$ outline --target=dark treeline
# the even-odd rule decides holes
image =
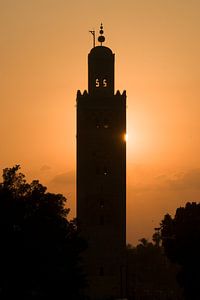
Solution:
[[[165,253],[172,263],[179,265],[179,270],[177,276],[178,283],[182,287],[184,291],[184,295],[186,300],[200,300],[200,203],[187,203],[185,207],[181,207],[177,209],[173,219],[169,214],[166,215],[161,223],[161,236],[164,249]]]
[[[84,289],[87,284],[87,277],[84,273],[81,261],[81,255],[88,245],[79,236],[75,219],[71,222],[67,219],[69,210],[66,206],[66,199],[63,195],[50,193],[37,180],[27,183],[24,175],[19,171],[20,167],[18,165],[12,168],[3,169],[3,181],[0,186],[0,299],[69,299],[83,299]],[[161,227],[156,229],[151,243],[142,238],[137,246],[127,245],[127,270],[126,274],[127,296],[128,300],[195,300],[200,299],[200,217],[200,204],[192,203],[187,203],[184,208],[178,208],[174,218],[167,214],[161,222]]]
[[[200,300],[200,222],[200,203],[192,203],[188,203],[184,206],[177,209],[174,218],[167,213],[161,223],[161,227],[157,228],[153,236],[153,242],[149,242],[145,239],[141,239],[139,244],[135,247],[127,246],[127,282],[128,300],[179,300],[183,299],[188,300]]]
[[[139,244],[135,247],[128,245],[127,248],[127,298],[130,300],[183,300],[182,292],[177,283],[176,276],[178,270],[178,266],[171,263],[167,257],[165,256],[163,247],[161,245],[161,238],[159,232],[155,232],[153,238],[153,242],[148,242],[145,238],[141,239]]]

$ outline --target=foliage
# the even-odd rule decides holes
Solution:
[[[153,242],[149,242],[147,239],[143,238],[139,240],[139,244],[135,247],[128,245],[127,248],[127,275],[128,299],[163,299],[161,300],[170,299],[181,299],[181,294],[176,282],[176,268],[172,265],[164,254],[163,249],[159,244],[160,237],[158,231],[156,231],[153,236]]]
[[[199,257],[200,249],[200,204],[194,203],[187,203],[185,207],[181,207],[176,210],[175,218],[173,218],[168,214],[166,215],[161,223],[161,235],[162,241],[166,254],[172,262],[177,263],[182,267],[178,275],[178,280],[180,285],[184,288],[185,294],[186,299],[200,299],[199,275],[200,269],[200,255]]]
[[[3,174],[3,181],[0,185],[0,234],[1,238],[0,257],[0,299],[60,299],[64,297],[71,299],[79,299],[80,290],[85,285],[84,278],[79,263],[80,252],[85,248],[84,242],[79,238],[75,220],[71,221],[66,220],[70,209],[65,208],[66,200],[64,196],[60,194],[54,194],[47,192],[47,189],[36,180],[32,181],[30,184],[26,182],[25,176],[19,172],[20,166],[16,165],[15,167],[4,169]]]

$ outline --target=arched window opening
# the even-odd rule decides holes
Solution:
[[[100,204],[100,208],[103,209],[104,207],[104,200],[101,199],[99,203]]]
[[[104,167],[103,170],[103,174],[104,176],[108,176],[109,174],[109,169],[106,167]]]
[[[106,117],[103,122],[103,127],[104,129],[108,129],[110,126],[109,121]]]

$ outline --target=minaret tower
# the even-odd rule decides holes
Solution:
[[[100,300],[125,298],[125,259],[126,237],[126,143],[125,139],[126,129],[126,92],[121,93],[114,90],[114,54],[108,47],[102,46],[105,40],[102,23],[98,40],[100,45],[93,47],[88,56],[88,91],[81,92],[77,91],[77,215],[78,223],[82,236],[88,241],[88,248],[84,255],[85,268],[89,285],[86,293],[91,300]]]

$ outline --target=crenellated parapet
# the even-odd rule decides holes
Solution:
[[[116,91],[115,96],[119,96],[122,97],[120,96],[126,97],[126,90],[125,90],[122,92],[121,93],[118,89],[117,92]]]
[[[77,99],[80,98],[78,99],[82,98],[90,96],[89,95],[88,91],[86,90],[85,89],[82,93],[79,89],[77,92]],[[125,90],[122,92],[118,90],[117,90],[115,94],[114,95],[114,96],[121,97],[125,98],[126,96],[126,90]]]
[[[88,91],[86,90],[85,89],[82,93],[79,89],[77,92],[77,98],[88,96]]]

